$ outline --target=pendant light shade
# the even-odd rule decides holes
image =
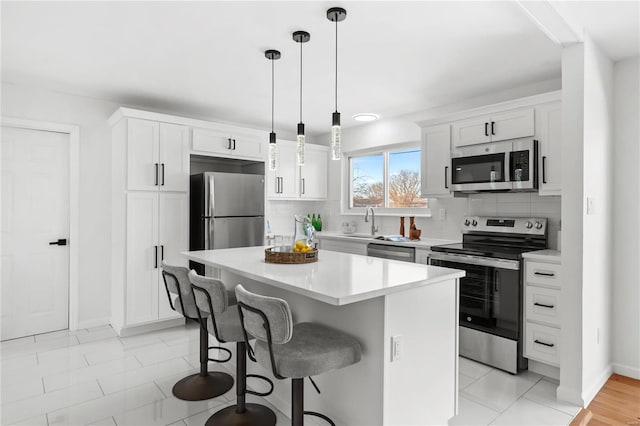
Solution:
[[[327,10],[327,17],[331,22],[335,22],[335,111],[332,115],[331,146],[331,154],[332,160],[341,160],[341,132],[340,113],[338,112],[337,101],[337,95],[338,91],[337,87],[338,77],[338,22],[343,21],[346,17],[346,10],[339,7],[334,7]]]
[[[300,44],[300,121],[297,126],[297,164],[301,166],[304,165],[305,147],[305,128],[302,117],[302,112],[303,74],[303,68],[302,45],[310,40],[310,34],[305,31],[295,31],[293,34],[293,40]]]
[[[271,61],[271,131],[269,135],[269,150],[268,154],[269,162],[269,170],[273,171],[277,169],[277,155],[276,134],[274,130],[274,61],[280,59],[281,53],[276,50],[271,49],[266,51],[265,52],[265,57]]]

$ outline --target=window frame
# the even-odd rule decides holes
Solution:
[[[374,207],[376,215],[385,216],[404,216],[431,217],[431,211],[427,200],[427,207],[389,208],[389,158],[391,153],[406,151],[414,149],[420,150],[420,155],[422,158],[422,144],[418,141],[381,146],[343,153],[342,169],[341,174],[341,215],[365,215],[366,207],[352,207],[353,195],[353,190],[352,183],[353,179],[352,160],[354,158],[383,154],[383,187],[384,195],[383,197],[384,207]],[[422,170],[419,171],[422,179]],[[419,164],[421,168],[422,160]]]

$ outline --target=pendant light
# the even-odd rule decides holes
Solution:
[[[340,114],[337,107],[337,95],[338,91],[337,87],[338,69],[338,22],[343,21],[346,17],[346,10],[339,7],[334,7],[327,10],[327,17],[331,22],[335,22],[335,111],[332,115],[331,147],[331,152],[332,160],[341,160],[341,131]]]
[[[276,134],[274,131],[274,61],[280,59],[281,53],[277,50],[270,49],[265,51],[265,57],[271,61],[271,131],[269,135],[269,170],[273,171],[277,169],[277,157]]]
[[[297,165],[304,166],[305,144],[305,133],[304,124],[302,120],[302,107],[303,71],[302,45],[310,40],[310,34],[305,31],[295,31],[293,34],[293,40],[300,44],[300,121],[297,126]]]

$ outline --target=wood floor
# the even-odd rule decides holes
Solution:
[[[627,426],[636,425],[640,425],[640,380],[635,380],[627,377],[614,374],[608,380],[586,409],[581,410],[581,411],[572,422],[570,426],[584,426],[623,425]]]

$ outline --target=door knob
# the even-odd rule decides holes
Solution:
[[[49,242],[49,245],[53,245],[66,246],[67,244],[67,239],[58,239],[57,241]]]

